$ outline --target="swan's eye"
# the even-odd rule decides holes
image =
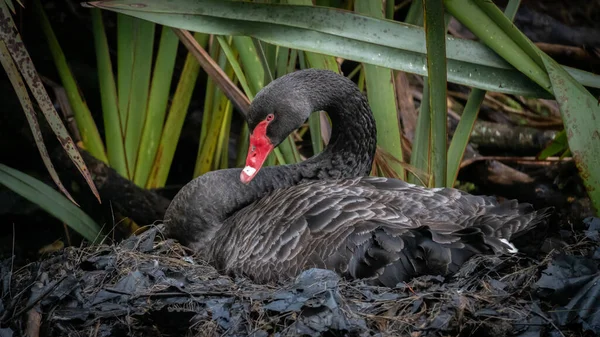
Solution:
[[[274,115],[272,114],[268,114],[266,118],[266,121],[270,121],[269,122],[273,120],[274,119]]]

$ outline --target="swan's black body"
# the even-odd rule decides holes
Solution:
[[[265,132],[275,146],[303,123],[313,111],[325,110],[329,113],[333,127],[330,144],[322,153],[299,164],[263,168],[247,186],[239,181],[241,168],[210,172],[193,180],[180,191],[171,204],[165,216],[168,235],[199,251],[224,272],[246,275],[258,282],[267,282],[296,276],[300,271],[313,267],[333,269],[350,278],[368,279],[377,284],[392,286],[411,277],[428,273],[446,275],[454,272],[467,259],[477,253],[503,253],[515,251],[510,238],[531,228],[545,217],[548,210],[533,211],[530,205],[510,201],[499,205],[494,198],[470,195],[455,189],[428,189],[393,179],[369,177],[376,146],[376,132],[374,119],[365,98],[351,81],[333,72],[310,69],[289,74],[272,82],[257,95],[250,108],[248,122],[251,130],[269,114],[276,116]]]

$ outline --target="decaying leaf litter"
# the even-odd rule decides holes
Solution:
[[[518,240],[525,251],[537,250],[537,254],[518,253],[512,256],[479,256],[468,261],[455,276],[446,279],[436,276],[422,276],[393,289],[366,285],[361,281],[343,281],[333,271],[311,268],[287,283],[278,285],[258,285],[242,277],[234,278],[220,274],[200,257],[192,255],[176,242],[162,236],[163,225],[157,225],[116,245],[103,245],[84,248],[69,248],[11,273],[10,259],[2,262],[2,298],[0,302],[1,336],[18,335],[30,327],[32,317],[41,316],[39,334],[47,336],[185,336],[189,335],[210,336],[267,336],[326,335],[379,336],[400,335],[423,336],[592,336],[600,332],[600,219],[591,217],[574,225],[572,230],[561,230],[544,241],[528,237]]]

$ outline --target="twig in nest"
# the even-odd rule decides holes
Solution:
[[[31,337],[39,337],[39,333],[40,329],[42,316],[39,310],[39,302],[35,307],[30,309],[27,316],[26,336]]]
[[[541,160],[535,157],[531,156],[526,157],[512,156],[481,156],[469,158],[463,161],[460,166],[461,169],[470,165],[477,161],[490,160],[503,161],[516,162],[522,164],[531,164],[546,165],[547,163],[558,162],[567,162],[573,159],[569,157],[565,158],[555,157],[548,157],[544,160]]]

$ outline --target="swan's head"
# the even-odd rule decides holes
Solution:
[[[247,117],[250,133],[249,148],[245,167],[242,172],[240,178],[243,183],[249,183],[256,175],[261,168],[267,156],[295,130],[302,126],[313,111],[319,110],[325,100],[326,93],[317,89],[330,77],[344,77],[331,71],[312,69],[307,69],[285,75],[271,82],[258,93],[250,106]]]

